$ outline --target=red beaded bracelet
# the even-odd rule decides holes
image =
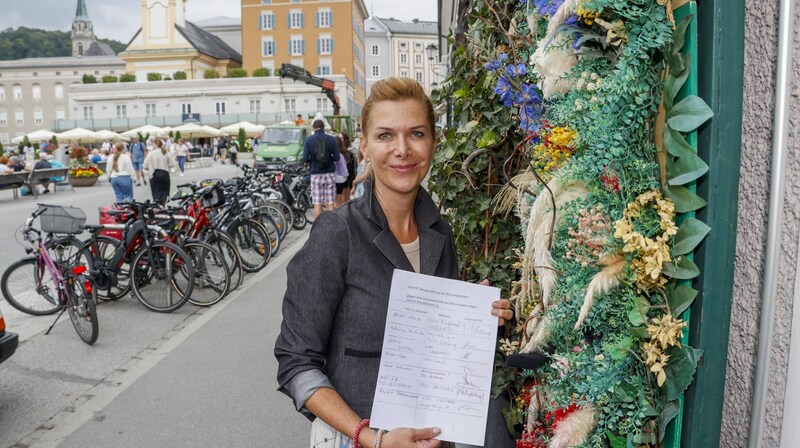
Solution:
[[[363,419],[357,426],[354,432],[352,440],[353,440],[353,448],[361,448],[361,446],[358,442],[358,439],[360,434],[363,429],[369,425],[370,420],[368,419]]]

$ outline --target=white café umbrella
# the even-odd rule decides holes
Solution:
[[[206,126],[200,126],[194,123],[187,123],[173,128],[174,133],[180,132],[182,138],[191,138],[208,137],[219,136],[219,130]]]
[[[208,136],[214,137],[221,136],[222,132],[221,131],[217,129],[207,125],[200,126],[211,134],[211,135]]]
[[[136,136],[140,133],[143,135],[149,134],[152,136],[161,135],[163,129],[149,124],[124,132],[120,134],[127,137],[132,137]]]
[[[97,135],[103,138],[103,140],[122,141],[128,141],[131,139],[128,137],[109,130],[102,130],[96,132]]]
[[[78,143],[81,142],[85,143],[100,142],[104,141],[104,138],[100,136],[95,132],[84,128],[74,128],[74,129],[61,133],[55,135],[60,142],[74,142]]]
[[[264,132],[265,126],[261,125],[257,125],[247,121],[243,121],[241,122],[226,126],[219,130],[225,133],[232,135],[238,135],[239,129],[244,129],[245,133],[247,137],[252,137],[260,135]]]
[[[25,135],[17,137],[11,140],[12,143],[17,144],[22,143],[26,135],[31,143],[38,142],[44,140],[50,140],[56,133],[51,131],[42,129],[40,130],[34,131]]]

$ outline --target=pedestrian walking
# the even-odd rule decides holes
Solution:
[[[144,161],[147,151],[144,143],[140,142],[138,137],[134,136],[129,149],[131,156],[131,160],[134,168],[136,181],[136,186],[140,186],[142,181],[143,181],[146,186],[147,183],[142,170],[142,165]]]
[[[183,139],[179,139],[176,150],[176,157],[178,165],[180,172],[180,177],[184,176],[185,167],[185,163],[189,160],[189,147]]]
[[[388,78],[375,83],[362,110],[364,130],[360,148],[372,166],[372,179],[365,182],[365,195],[330,213],[323,214],[315,221],[307,242],[287,266],[287,288],[284,298],[282,327],[274,349],[278,364],[278,389],[290,396],[298,410],[316,417],[312,424],[310,446],[317,448],[367,446],[432,448],[439,446],[438,428],[392,428],[386,433],[368,427],[376,387],[393,271],[399,269],[451,279],[458,279],[458,263],[452,231],[421,184],[429,170],[436,146],[432,103],[418,82],[403,78]],[[500,322],[514,317],[508,300],[497,300],[491,312]]]
[[[108,160],[106,170],[110,178],[110,182],[115,194],[115,202],[132,202],[134,197],[133,194],[133,178],[136,174],[134,165],[129,155],[125,151],[125,147],[123,143],[119,142],[114,145],[114,153]]]
[[[144,162],[143,168],[151,175],[150,184],[152,197],[154,202],[164,205],[168,199],[171,185],[170,172],[174,172],[176,165],[175,161],[168,152],[164,143],[160,138],[154,141],[154,150],[148,154]]]
[[[315,120],[312,124],[314,132],[306,138],[303,144],[303,151],[302,160],[310,165],[310,170],[312,194],[312,201],[315,219],[323,212],[323,205],[326,210],[333,211],[335,207],[336,184],[335,179],[335,164],[339,160],[340,155],[336,138],[325,133],[323,120]]]

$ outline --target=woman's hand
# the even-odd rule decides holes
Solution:
[[[434,448],[439,447],[441,442],[435,439],[442,431],[438,428],[425,428],[421,429],[403,428],[398,428],[386,433],[382,436],[381,447],[384,448]]]
[[[511,301],[504,299],[503,299],[492,302],[492,309],[491,313],[499,318],[498,325],[499,326],[505,325],[505,321],[513,319],[513,310],[511,310]],[[488,280],[484,280],[479,284],[486,286],[490,286],[490,282]]]

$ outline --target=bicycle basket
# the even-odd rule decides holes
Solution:
[[[75,207],[48,205],[47,206],[39,205],[40,209],[45,208],[44,212],[40,216],[41,230],[47,233],[70,234],[79,234],[83,232],[82,226],[86,223],[86,214],[79,208]]]
[[[200,199],[201,205],[205,208],[213,208],[221,206],[225,203],[225,195],[223,189],[218,185],[214,185],[198,192]]]

